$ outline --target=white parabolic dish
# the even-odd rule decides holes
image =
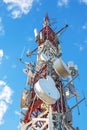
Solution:
[[[60,97],[60,95],[58,89],[57,89],[53,80],[50,76],[47,76],[45,80],[45,78],[38,80],[34,87],[34,89],[38,97],[45,102],[49,104],[54,104]]]
[[[70,72],[69,71],[68,67],[63,61],[61,58],[57,58],[59,59],[56,59],[53,65],[53,67],[57,74],[61,75],[60,76],[65,78],[68,77]]]

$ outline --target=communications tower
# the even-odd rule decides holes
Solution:
[[[27,84],[29,87],[29,89],[25,89],[22,94],[21,97],[21,110],[22,117],[20,121],[21,123],[21,130],[79,130],[79,128],[74,128],[72,122],[72,109],[77,106],[78,106],[78,104],[84,100],[84,98],[78,102],[72,107],[70,109],[68,102],[71,96],[75,97],[76,99],[80,96],[74,85],[73,81],[78,75],[78,69],[76,65],[71,61],[66,64],[63,60],[61,47],[59,39],[60,38],[60,34],[69,26],[67,25],[66,25],[56,33],[51,27],[50,20],[48,16],[48,14],[46,14],[46,15],[43,22],[43,27],[38,33],[37,29],[34,29],[35,39],[38,45],[38,47],[32,51],[28,51],[27,54],[28,57],[32,56],[32,55],[36,50],[37,52],[37,58],[35,63],[34,64],[26,62],[25,61],[26,69],[23,70],[26,75],[27,73]]]

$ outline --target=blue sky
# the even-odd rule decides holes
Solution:
[[[28,49],[34,50],[33,49],[37,47],[37,43],[35,43],[34,34],[34,28],[38,28],[37,29],[39,32],[42,27],[42,23],[46,13],[48,12],[51,22],[57,21],[56,22],[55,26],[53,23],[52,28],[57,32],[62,27],[66,24],[69,24],[69,27],[63,34],[60,38],[63,54],[63,59],[66,63],[69,61],[74,61],[74,63],[78,65],[79,73],[79,78],[75,79],[76,87],[79,91],[81,98],[83,97],[83,90],[87,98],[87,0],[1,0],[0,3],[0,130],[17,130],[19,125],[19,120],[21,116],[20,113],[20,100],[21,94],[24,88],[28,88],[28,86],[26,86],[26,75],[25,75],[22,70],[26,67],[24,65],[19,62],[18,62],[17,58],[20,58],[24,50],[23,60],[26,61],[30,62],[32,59],[32,62],[37,58],[33,55],[30,59],[25,57],[27,56],[25,54]],[[75,108],[73,112],[74,116],[73,122],[74,126],[79,126],[80,130],[86,130],[87,128],[87,107],[85,106],[85,102],[84,102],[79,105],[80,111],[80,115],[78,116],[77,108]],[[73,104],[76,102],[74,101],[71,103]]]

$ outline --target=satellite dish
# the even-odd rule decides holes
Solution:
[[[28,107],[28,101],[29,91],[28,90],[24,90],[21,96],[21,101],[20,105],[22,109],[27,109]]]
[[[70,71],[72,77],[78,74],[78,70],[77,65],[76,65],[71,61],[69,62],[68,63],[68,67]]]
[[[53,80],[50,76],[47,76],[45,80],[45,78],[38,80],[36,84],[34,85],[34,89],[38,97],[45,102],[49,104],[54,104],[60,97],[60,95],[58,89],[57,89]]]
[[[59,59],[56,59],[53,65],[53,67],[57,74],[61,75],[60,76],[65,78],[68,77],[70,72],[69,71],[68,67],[63,61],[61,58],[57,58]]]

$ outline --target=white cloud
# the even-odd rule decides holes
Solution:
[[[6,84],[7,83],[1,80],[0,81],[0,86],[5,86]]]
[[[3,49],[0,49],[0,65],[2,62],[3,55],[5,59],[8,60],[9,58],[9,56],[4,54],[4,53]]]
[[[74,44],[79,50],[81,52],[85,50],[87,46],[87,45],[81,44],[76,44],[78,43]]]
[[[11,98],[12,92],[11,88],[6,85],[5,85],[2,90],[2,92],[0,92],[0,100],[4,100],[5,102],[10,103],[12,102]]]
[[[58,6],[62,7],[60,6],[67,6],[69,2],[69,0],[58,0],[58,4],[57,2]]]
[[[28,41],[30,42],[34,40],[32,37],[28,37]]]
[[[12,103],[12,101],[11,97],[13,92],[11,88],[6,84],[7,83],[1,80],[0,81],[0,125],[4,123],[4,119],[3,118],[5,113],[6,113],[8,106],[8,104]]]
[[[0,16],[0,36],[4,35],[5,33],[4,27],[2,23],[2,18]]]
[[[5,102],[4,101],[0,101],[0,124],[1,126],[4,122],[3,117],[6,112],[8,107],[7,106]]]
[[[15,114],[19,116],[22,114],[18,111],[15,111]]]
[[[87,4],[87,0],[80,0],[81,3]]]
[[[11,11],[11,14],[14,19],[21,17],[23,14],[28,14],[30,11],[33,5],[34,0],[3,0],[4,3],[8,5],[7,6],[8,11]]]
[[[3,51],[4,50],[0,49],[0,64],[1,64],[3,56]]]
[[[83,30],[87,29],[87,21],[82,27],[82,29],[85,29]]]
[[[58,0],[58,4],[57,2],[58,6],[62,7],[63,6],[67,6],[69,4],[70,0]],[[87,0],[78,0],[78,2],[83,3],[87,5]]]

